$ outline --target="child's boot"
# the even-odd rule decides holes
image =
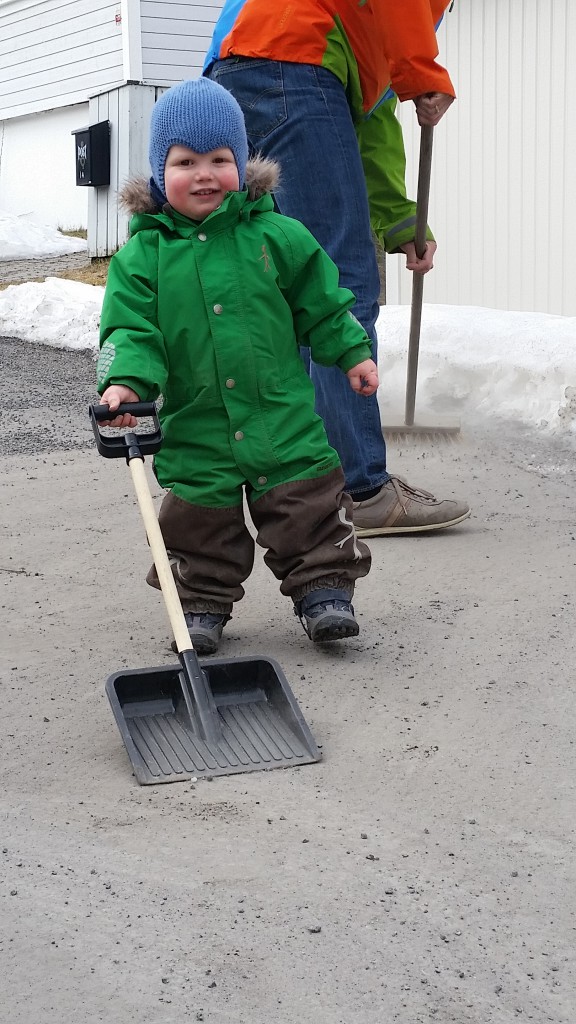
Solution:
[[[294,605],[295,614],[299,617],[305,631],[312,641],[316,643],[325,642],[355,636],[359,634],[359,626],[354,616],[354,611],[348,591],[337,589],[320,589],[308,594]]]
[[[199,612],[185,612],[185,618],[192,645],[197,654],[201,655],[212,654],[217,651],[224,626],[232,616],[226,614]],[[176,652],[176,646],[174,641],[171,648]]]

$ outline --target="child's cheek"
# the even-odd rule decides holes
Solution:
[[[225,176],[222,182],[223,188],[227,191],[238,191],[240,188],[239,177],[236,168],[230,168],[230,169]]]
[[[179,199],[187,195],[188,189],[187,183],[183,176],[172,176],[166,183],[166,192],[167,198],[170,203],[177,203]]]

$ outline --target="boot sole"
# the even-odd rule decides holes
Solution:
[[[471,514],[471,509],[468,512],[461,516],[449,521],[435,524],[429,524],[414,526],[394,526],[378,528],[363,528],[355,525],[355,532],[358,537],[367,537],[400,534],[405,534],[436,531],[454,526],[466,520]]]
[[[308,634],[313,643],[318,643],[327,642],[355,636],[359,635],[359,625],[355,620],[348,617],[343,617],[336,615],[325,618],[323,622],[318,624],[307,629]]]
[[[215,641],[208,637],[199,635],[190,637],[191,643],[196,653],[201,656],[205,655],[214,654],[218,649],[219,641]],[[178,653],[175,641],[172,641],[171,648],[174,653]]]

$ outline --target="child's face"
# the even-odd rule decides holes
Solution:
[[[170,205],[178,212],[196,221],[200,221],[222,204],[227,191],[239,191],[239,176],[233,153],[229,148],[220,148],[200,155],[182,144],[170,147],[166,161],[164,175],[166,197]]]

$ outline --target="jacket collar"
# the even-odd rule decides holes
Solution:
[[[166,204],[160,212],[135,214],[130,223],[130,232],[131,236],[141,231],[163,224],[169,232],[184,238],[195,238],[204,233],[207,237],[229,230],[240,221],[249,220],[253,213],[273,211],[274,207],[272,196],[267,193],[252,201],[247,190],[242,192],[231,192],[227,194],[222,204],[201,222],[195,221],[179,213]]]

